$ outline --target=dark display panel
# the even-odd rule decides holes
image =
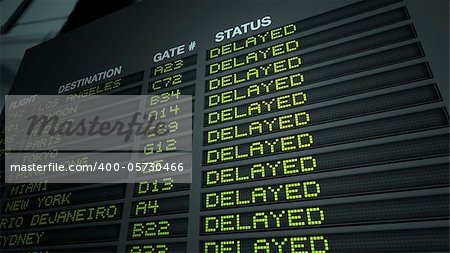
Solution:
[[[116,155],[114,160],[125,161],[131,156],[146,160],[152,153],[192,138],[192,183],[177,183],[174,177],[151,179],[144,173],[135,174],[141,182],[133,184],[57,184],[45,183],[1,184],[0,248],[4,252],[62,252],[201,253],[321,252],[449,252],[449,173],[448,56],[448,24],[448,3],[439,0],[432,4],[418,0],[345,0],[335,1],[285,0],[280,1],[213,1],[144,1],[77,30],[49,41],[27,51],[11,93],[17,95],[51,94],[78,95],[149,95],[146,107],[154,116],[169,120],[176,137],[165,140],[166,146],[148,146],[151,135],[139,137],[136,154]],[[107,69],[120,69],[120,75],[86,85],[86,78]],[[193,112],[183,106],[180,95],[191,95]],[[192,134],[180,131],[178,126],[192,119]],[[1,132],[24,131],[13,123],[4,126]],[[167,153],[160,160],[180,161],[184,158]],[[108,143],[86,142],[86,150]],[[123,113],[124,107],[110,113],[114,115]],[[2,145],[12,140],[5,135]],[[58,149],[54,144],[42,149]]]

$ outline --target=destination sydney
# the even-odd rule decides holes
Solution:
[[[55,96],[43,95],[15,95],[6,97],[5,110],[5,125],[9,126],[5,132],[6,141],[5,146],[5,177],[7,183],[38,183],[42,182],[59,183],[132,183],[169,178],[178,183],[190,183],[192,164],[192,97],[186,95],[161,99],[153,95],[143,95],[139,96],[123,95],[110,96],[104,95],[59,95]]]

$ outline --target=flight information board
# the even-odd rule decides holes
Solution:
[[[0,220],[0,247],[3,252],[251,253],[406,252],[449,252],[449,126],[448,1],[394,0],[339,0],[225,1],[144,1],[28,50],[11,91],[10,95],[149,95],[149,103],[161,105],[150,113],[158,118],[171,118],[170,129],[176,132],[177,140],[192,138],[192,183],[179,183],[171,176],[146,181],[146,173],[136,184],[38,183],[6,184],[2,173]],[[142,160],[158,149],[169,151],[176,141],[142,145],[134,156]],[[2,126],[2,145],[16,141],[12,132],[22,131],[14,121]],[[57,155],[59,148],[53,147],[44,153],[24,155],[24,162],[45,161]],[[193,112],[183,112],[182,95],[191,95]],[[179,132],[179,125],[192,119],[192,132]],[[173,161],[182,158],[168,152],[159,159]],[[68,161],[72,164],[87,163],[89,156]],[[130,157],[117,154],[114,159],[125,163]],[[140,141],[149,141],[152,136],[143,136]],[[2,158],[9,151],[2,148]],[[170,99],[176,102],[163,104]]]

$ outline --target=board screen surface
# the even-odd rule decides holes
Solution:
[[[2,184],[1,228],[0,245],[2,252],[190,252],[215,253],[308,252],[448,252],[449,248],[448,75],[448,1],[385,0],[371,1],[287,1],[145,1],[42,44],[27,51],[10,95],[160,95],[158,99],[191,95],[193,99],[193,133],[179,138],[192,138],[192,183],[176,183],[171,177],[148,181],[132,184]],[[175,103],[153,111],[159,118],[180,110]],[[141,145],[138,158],[145,158],[149,149]],[[3,129],[17,130],[13,123]],[[167,148],[167,142],[155,148]],[[182,123],[178,117],[173,124]]]

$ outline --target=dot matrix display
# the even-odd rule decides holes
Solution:
[[[448,116],[448,64],[441,59],[448,44],[448,28],[439,20],[449,5],[397,0],[355,0],[322,3],[306,0],[259,3],[219,1],[213,3],[180,1],[142,2],[75,31],[28,50],[10,94],[57,94],[59,86],[119,65],[122,74],[69,91],[78,97],[89,95],[149,95],[145,105],[151,115],[168,122],[167,128],[175,137],[158,139],[151,132],[128,143],[136,150],[127,154],[115,154],[113,159],[123,161],[131,157],[154,162],[183,161],[185,155],[192,157],[192,184],[177,183],[175,177],[149,178],[147,173],[136,173],[139,184],[53,184],[45,183],[1,185],[0,249],[5,252],[110,252],[153,253],[250,253],[447,252],[449,248],[448,215],[449,211]],[[24,154],[24,160],[30,162],[58,155],[57,145],[43,145],[49,152],[37,155]],[[189,140],[193,148],[180,155],[171,151],[185,148],[182,143]],[[22,130],[15,124],[3,126],[2,133]],[[192,112],[181,95],[192,95]],[[181,129],[181,125],[192,120],[193,129]],[[88,162],[93,155],[85,158],[66,162],[75,163]],[[217,42],[214,36],[221,33],[229,36]],[[12,142],[11,138],[2,138],[0,143]],[[162,155],[155,161],[152,155],[157,153]],[[122,114],[120,108],[110,115]],[[99,143],[85,143],[93,148]]]
[[[268,32],[207,50],[205,113],[204,117],[202,186],[205,190],[202,194],[201,236],[206,236],[200,247],[202,252],[333,252],[334,237],[327,235],[307,236],[306,230],[311,228],[346,226],[394,221],[412,221],[433,217],[446,217],[448,195],[415,198],[341,204],[334,206],[309,204],[325,199],[331,199],[409,189],[420,189],[426,185],[433,187],[448,185],[445,179],[438,183],[438,178],[427,178],[420,167],[377,172],[362,172],[337,178],[321,176],[323,171],[352,166],[349,157],[356,161],[359,154],[367,165],[391,159],[401,152],[399,142],[389,155],[377,158],[377,152],[384,151],[382,146],[368,147],[352,155],[353,150],[337,152],[333,163],[329,164],[332,154],[314,151],[325,146],[402,134],[434,128],[448,127],[448,116],[445,108],[434,111],[414,112],[408,115],[383,116],[374,121],[368,120],[348,125],[340,124],[334,128],[320,127],[329,123],[440,101],[441,97],[435,86],[431,84],[338,103],[321,103],[328,101],[431,78],[432,74],[427,65],[412,65],[342,81],[333,79],[417,58],[424,56],[420,43],[410,43],[399,47],[399,42],[414,40],[417,36],[413,24],[408,24],[349,41],[308,51],[303,50],[337,39],[410,19],[407,8],[399,8],[303,36],[298,23],[289,24]],[[236,235],[240,233],[286,230],[298,230],[299,237],[209,240],[213,234]],[[334,62],[316,67],[317,64],[390,45],[397,45],[394,49],[379,50],[375,53]],[[438,177],[446,177],[448,164],[425,169]],[[276,44],[265,46],[265,36],[279,31],[278,37],[269,36],[268,41],[278,40]],[[432,210],[418,205],[429,201],[437,201]],[[273,184],[269,179],[286,178],[287,183]],[[294,207],[277,209],[278,204],[293,203]],[[327,85],[313,86],[325,80],[332,80]],[[219,214],[210,214],[204,211],[219,209]],[[436,119],[424,120],[435,113]],[[442,204],[440,215],[437,205]],[[226,189],[214,188],[227,185]],[[259,181],[255,187],[250,184]],[[269,206],[261,210],[262,205]]]

